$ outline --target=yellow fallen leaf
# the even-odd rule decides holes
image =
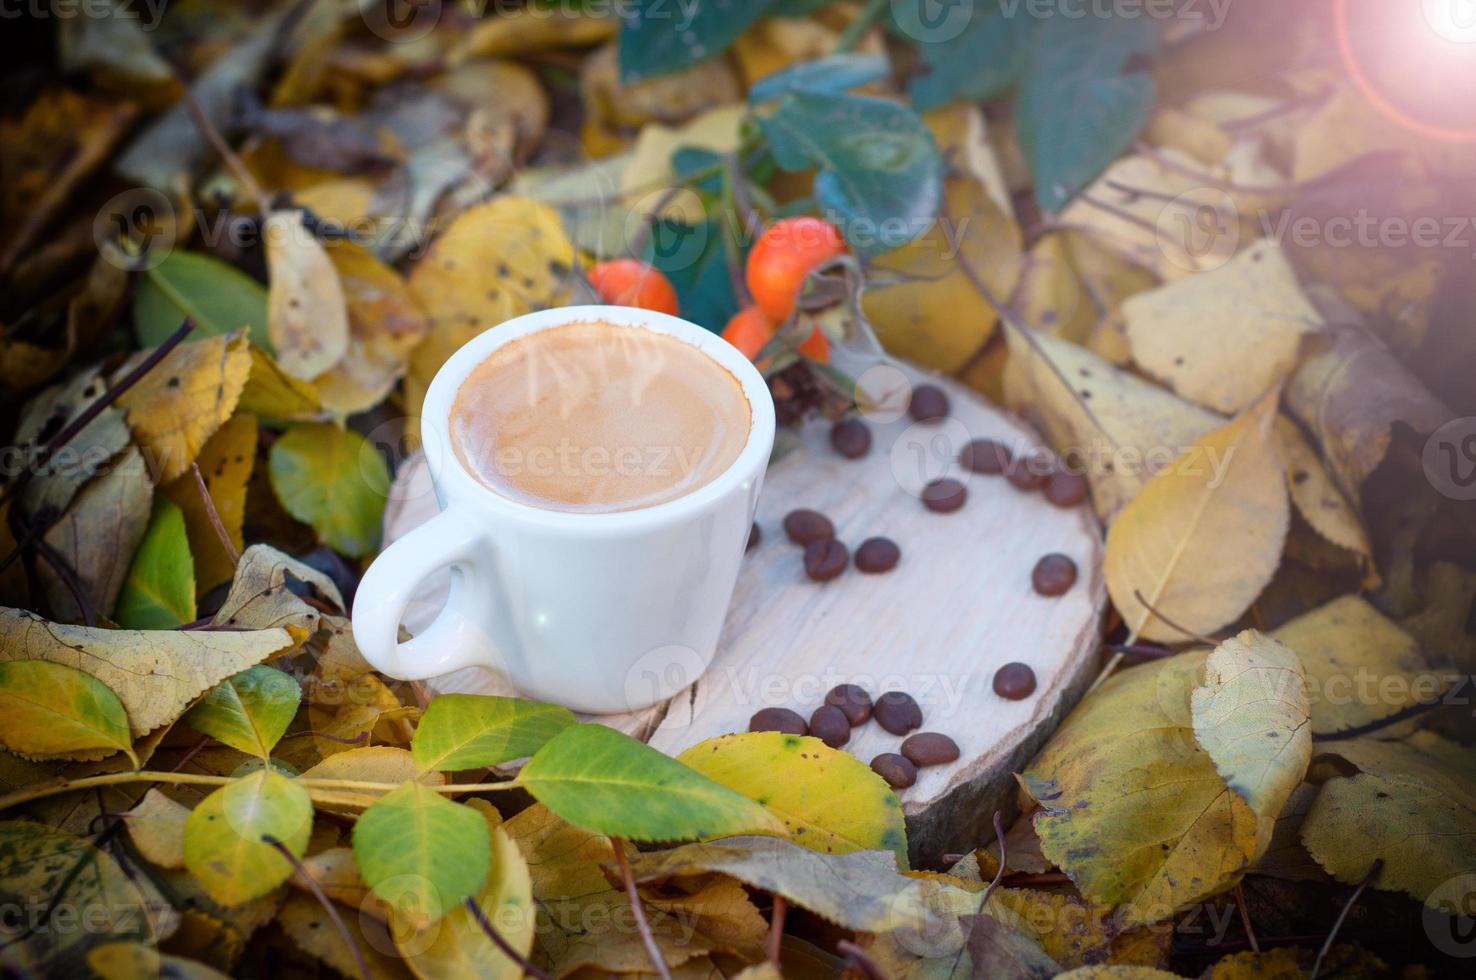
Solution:
[[[503,196],[464,211],[450,225],[409,273],[410,289],[429,319],[429,332],[413,352],[405,385],[406,405],[412,416],[418,414],[430,381],[446,359],[472,337],[511,318],[534,310],[555,306],[569,285],[575,255],[555,210],[532,199]]]
[[[258,419],[248,413],[237,411],[203,445],[196,461],[216,511],[238,553],[244,546],[242,533],[247,485],[254,465],[258,435]],[[219,538],[192,473],[187,472],[159,489],[183,512],[190,549],[194,559],[196,589],[202,594],[233,577],[234,565]]]
[[[184,864],[182,840],[184,824],[191,810],[155,788],[151,788],[134,808],[128,812],[125,823],[131,842],[143,857],[155,865],[165,868],[182,868]]]
[[[1013,212],[1012,200],[995,147],[991,141],[988,123],[980,105],[954,103],[925,112],[923,119],[934,136],[941,155],[957,170],[972,177],[984,186],[990,199],[1005,214]]]
[[[1333,482],[1321,459],[1296,424],[1284,415],[1280,415],[1276,425],[1276,435],[1291,498],[1304,519],[1326,541],[1358,556],[1365,568],[1365,585],[1377,587],[1379,580],[1367,534],[1356,509],[1346,496]]]
[[[348,350],[349,322],[345,295],[339,276],[322,243],[305,225],[302,210],[271,211],[264,224],[263,231],[269,276],[268,307],[268,332],[279,364],[288,375],[303,380],[313,379],[338,363]]]
[[[1289,523],[1289,501],[1272,434],[1279,391],[1269,392],[1234,420],[1199,440],[1169,468],[1155,476],[1119,515],[1107,535],[1104,569],[1109,593],[1132,634],[1159,641],[1183,641],[1185,634],[1150,612],[1150,606],[1181,627],[1202,635],[1216,630],[1240,617],[1270,580],[1279,564]]]
[[[335,846],[306,856],[301,863],[301,870],[295,872],[289,882],[295,887],[311,893],[310,881],[314,883],[331,899],[349,907],[374,912],[374,906],[370,901],[371,891],[358,872],[351,846]]]
[[[1255,812],[1259,825],[1257,858],[1269,847],[1277,818],[1305,775],[1313,753],[1310,710],[1302,664],[1292,649],[1258,631],[1248,630],[1218,645],[1206,658],[1204,682],[1190,695],[1195,737],[1213,761],[1218,772]]]
[[[1024,324],[1041,333],[1049,333],[1077,344],[1085,344],[1097,320],[1097,309],[1073,267],[1064,234],[1053,234],[1041,238],[1021,260],[1019,279],[1010,303]]]
[[[1122,306],[1134,361],[1181,396],[1226,415],[1238,412],[1288,375],[1295,366],[1304,335],[1322,328],[1322,318],[1303,294],[1292,267],[1279,246],[1268,239],[1253,244],[1219,268],[1131,297]]]
[[[157,483],[168,483],[186,472],[213,433],[233,414],[246,382],[251,363],[244,329],[233,333],[180,344],[149,373],[120,396],[117,404],[125,410],[132,435],[144,454]],[[143,351],[117,369],[112,376],[115,381],[130,371],[149,352]]]
[[[327,248],[327,255],[337,273],[346,301],[349,329],[348,345],[341,361],[312,380],[322,406],[341,418],[380,403],[407,369],[409,354],[429,327],[402,277],[366,249],[350,241],[339,241]]]
[[[1128,669],[1107,680],[1078,705],[1022,775],[1023,785],[1044,809],[1034,820],[1044,855],[1066,872],[1089,901],[1115,909],[1114,924],[1125,928],[1158,921],[1235,883],[1259,849],[1256,815],[1242,797],[1226,785],[1209,754],[1194,739],[1189,696],[1208,654],[1200,651]]]
[[[315,419],[323,414],[317,390],[310,382],[302,381],[287,374],[271,355],[253,345],[250,349],[250,369],[238,404],[239,410],[253,414],[267,420],[292,421]]]
[[[966,263],[997,297],[1007,300],[1013,289],[1022,248],[1020,230],[1011,215],[999,209],[980,182],[965,178],[946,180],[944,213],[922,234],[898,248],[878,256],[870,265],[875,283],[862,296],[862,309],[884,345],[894,354],[944,372],[955,372],[982,348],[994,330],[999,315],[974,286],[960,264]]]
[[[1305,670],[1311,707],[1311,728],[1313,735],[1323,736],[1374,722],[1441,693],[1446,685],[1421,654],[1417,642],[1360,596],[1342,596],[1271,631],[1270,635],[1297,653]]]
[[[335,753],[304,772],[304,777],[399,784],[415,779],[427,785],[443,785],[446,781],[445,773],[421,773],[408,750],[393,746],[366,746]],[[334,805],[324,807],[332,812],[354,815],[383,797],[384,793],[377,791],[356,791],[336,795]]]
[[[1119,368],[1078,345],[1045,334],[1029,333],[1006,323],[1009,362],[1004,376],[1006,405],[1017,411],[1027,411],[1040,418],[1051,445],[1069,457],[1079,454],[1092,489],[1093,501],[1099,515],[1108,520],[1141,491],[1150,479],[1201,438],[1224,423],[1221,417]]]
[[[1300,964],[1299,950],[1289,947],[1281,947],[1260,952],[1245,951],[1226,956],[1217,961],[1204,976],[1203,980],[1304,980],[1306,975]]]
[[[212,625],[227,629],[252,629],[285,628],[296,642],[302,642],[317,631],[321,614],[319,609],[306,602],[294,589],[306,587],[316,600],[343,609],[343,600],[332,580],[316,570],[266,544],[254,544],[243,553],[226,597],[212,619]]]
[[[534,51],[564,48],[581,48],[600,43],[613,37],[618,25],[612,18],[592,16],[565,8],[556,7],[543,9],[521,8],[500,12],[498,16],[479,20],[451,50],[446,57],[453,65],[470,58],[481,56],[494,57],[525,56]]]
[[[292,636],[284,629],[236,631],[150,631],[101,629],[52,623],[26,611],[0,607],[0,660],[45,660],[73,667],[91,674],[116,693],[127,711],[130,729],[136,738],[178,718],[195,698],[220,681],[293,646]]]
[[[856,850],[891,850],[905,868],[907,852],[905,825],[900,807],[891,788],[864,763],[845,752],[830,748],[818,739],[797,737],[776,732],[754,732],[719,736],[694,745],[680,754],[678,759],[712,779],[759,802],[783,821],[790,839],[804,847],[828,853],[845,853]]]
[[[1042,949],[1065,970],[1109,959],[1114,963],[1148,965],[1165,959],[1167,936],[1162,929],[1132,929],[1116,933],[1109,911],[1092,905],[1076,895],[1022,888],[999,888],[993,894],[1001,905],[1026,922],[1040,942]]]
[[[1354,883],[1366,877],[1376,857],[1385,863],[1372,881],[1373,887],[1403,891],[1433,908],[1442,908],[1441,886],[1476,874],[1476,770],[1468,749],[1429,732],[1417,732],[1401,743],[1367,738],[1329,743],[1325,750],[1358,768],[1357,775],[1329,779],[1322,787],[1302,825],[1302,841],[1318,863],[1341,882]]]
[[[628,202],[634,211],[645,214],[653,211],[656,204],[667,198],[660,211],[661,217],[693,223],[704,221],[706,216],[701,200],[694,191],[687,189],[670,194],[676,178],[671,163],[673,152],[684,147],[703,149],[716,153],[732,153],[739,148],[746,108],[741,102],[711,108],[677,127],[653,123],[643,127],[632,148],[629,160],[621,171],[618,195],[612,197],[609,207],[617,210],[622,200]]]
[[[609,133],[631,130],[656,122],[671,124],[691,118],[718,106],[740,107],[742,91],[738,78],[726,59],[714,58],[631,82],[622,79],[618,67],[617,44],[611,43],[602,47],[584,59],[580,69],[580,89],[586,112],[584,125]]]
[[[161,954],[155,947],[139,942],[108,942],[90,949],[87,954],[87,964],[99,980],[148,980],[152,978],[169,977],[175,980],[226,980],[227,975],[201,963],[171,955]]]

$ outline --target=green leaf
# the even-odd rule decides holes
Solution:
[[[856,251],[871,256],[905,244],[931,225],[937,214],[942,197],[942,162],[932,135],[918,114],[905,105],[876,97],[793,92],[783,97],[771,114],[759,118],[777,165],[791,172],[818,168],[814,183],[816,198]]]
[[[194,318],[195,329],[190,336],[191,340],[227,334],[242,327],[247,327],[251,341],[267,351],[271,350],[267,334],[267,292],[264,286],[236,268],[205,254],[175,251],[155,267],[145,271],[137,286],[133,303],[135,328],[141,347],[157,346],[175,331],[186,317]]]
[[[908,91],[914,105],[918,110],[928,110],[957,100],[984,101],[1001,97],[1020,80],[1030,58],[1038,21],[1032,17],[1009,16],[998,6],[987,4],[981,9],[976,8],[961,32],[945,39],[928,40],[926,31],[917,31],[922,37],[915,47],[928,70],[910,81]],[[908,25],[893,24],[893,30],[906,38],[913,34]]]
[[[666,275],[676,292],[683,317],[714,332],[720,332],[739,307],[729,272],[722,230],[718,222],[710,221],[694,225],[668,219],[653,221],[642,259]]]
[[[306,849],[311,830],[313,807],[305,787],[272,768],[262,768],[236,779],[210,794],[194,809],[185,823],[183,846],[185,865],[213,900],[225,906],[239,905],[269,892],[293,873],[293,866],[267,839],[279,841],[298,859]]]
[[[638,0],[622,9],[618,56],[622,80],[630,82],[687,68],[722,54],[755,21],[765,14],[769,0],[747,0],[722,4],[697,4],[690,10],[669,0]]]
[[[369,442],[356,432],[327,423],[312,423],[296,426],[275,441],[269,455],[269,478],[280,502],[292,516],[313,526],[322,540],[347,556],[361,557],[374,551],[379,541],[381,519],[389,487],[389,474],[383,459]]]
[[[184,518],[180,509],[166,497],[155,494],[149,525],[136,552],[115,605],[114,618],[120,626],[130,629],[170,629],[196,619],[194,560],[189,546]]]
[[[801,61],[771,74],[753,83],[748,95],[751,105],[773,100],[789,92],[804,91],[825,94],[836,94],[884,78],[890,69],[886,55],[875,54],[843,53],[808,61]]]
[[[127,716],[118,696],[95,677],[73,667],[42,660],[20,660],[0,663],[0,743],[8,750],[24,756],[44,758],[102,758],[119,750],[128,753],[135,764]]]
[[[1158,46],[1158,28],[1151,18],[1093,17],[1074,19],[1057,16],[1042,22],[1016,103],[1016,117],[1021,146],[1035,182],[1037,200],[1043,211],[1054,213],[1062,207],[1073,193],[1085,188],[1111,162],[1122,154],[1148,119],[1156,96],[1153,78],[1142,70],[1124,74],[1133,58],[1155,54]]]
[[[715,838],[743,833],[785,834],[784,824],[755,802],[633,738],[600,724],[581,724],[566,729],[538,751],[520,773],[519,781],[528,792],[567,822],[602,833],[642,841]]]
[[[301,699],[301,690],[298,682],[284,672],[265,665],[258,665],[222,681],[185,715],[184,720],[194,729],[240,751],[266,759],[293,719]]]
[[[491,850],[487,821],[472,807],[450,801],[419,782],[408,782],[365,810],[353,829],[352,846],[363,880],[402,917],[419,929],[436,921],[481,889],[490,868]]]
[[[565,728],[576,723],[574,714],[565,707],[517,698],[446,693],[432,700],[416,729],[411,747],[416,766],[422,771],[454,771],[488,767],[530,755]]]

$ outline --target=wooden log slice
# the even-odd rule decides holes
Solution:
[[[846,460],[830,446],[829,423],[815,418],[801,427],[797,444],[770,467],[757,510],[763,541],[747,555],[714,663],[697,682],[667,703],[633,714],[598,718],[673,754],[714,735],[746,730],[753,712],[768,706],[788,707],[808,718],[834,684],[856,682],[876,696],[887,690],[906,691],[921,704],[924,730],[945,733],[958,742],[962,757],[955,763],[921,769],[915,785],[900,792],[914,860],[929,861],[988,842],[992,812],[1014,806],[1013,774],[1023,766],[1094,677],[1106,592],[1101,573],[1102,532],[1088,504],[1061,510],[1039,493],[1020,491],[1001,476],[972,474],[957,464],[958,453],[970,439],[997,439],[1022,454],[1040,444],[1028,428],[952,380],[908,369],[912,382],[935,384],[950,396],[950,417],[937,422],[867,420],[874,440],[868,456]],[[901,546],[902,560],[887,574],[862,574],[852,564],[839,578],[819,584],[805,577],[801,548],[786,539],[781,520],[794,508],[812,508],[829,516],[852,555],[865,538],[884,535]],[[1080,569],[1077,583],[1065,596],[1044,598],[1032,589],[1031,572],[1040,557],[1052,552],[1068,555]],[[386,516],[387,541],[433,515],[436,504],[429,492],[401,492]],[[1014,660],[1030,665],[1038,679],[1035,693],[1020,702],[999,698],[991,685],[997,668]],[[960,479],[967,488],[967,503],[952,514],[929,511],[917,497],[924,482],[941,477]],[[853,730],[845,750],[868,762],[879,753],[897,751],[903,740],[872,721]],[[435,690],[512,694],[506,681],[480,669],[436,679]],[[428,586],[425,606],[406,620],[412,633],[434,616],[445,581]],[[402,490],[426,485],[423,466],[407,465],[396,480]]]

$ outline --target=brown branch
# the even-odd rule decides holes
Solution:
[[[1243,882],[1236,885],[1236,902],[1239,909],[1243,927],[1252,951],[1260,955],[1261,949],[1250,919],[1247,905],[1244,894]]]
[[[1175,656],[1176,651],[1166,649],[1154,646],[1138,644],[1104,644],[1104,648],[1116,654],[1139,656],[1154,658],[1165,658]]]
[[[780,953],[787,908],[787,902],[783,895],[773,892],[773,906],[771,914],[770,929],[767,945],[767,958],[777,969],[780,964]]]
[[[220,158],[233,173],[242,187],[255,201],[263,217],[269,209],[269,198],[244,163],[226,142],[221,134],[204,112],[188,81],[176,69],[175,73],[182,90],[182,100],[195,126]]]
[[[488,919],[473,897],[468,897],[464,903],[483,932],[505,955],[522,969],[525,975],[534,977],[538,980],[550,980],[549,975],[513,948]]]
[[[869,955],[857,945],[847,940],[839,940],[836,945],[836,949],[845,959],[847,967],[856,969],[868,980],[888,980],[887,976]]]
[[[1317,956],[1308,980],[1316,980],[1325,957],[1332,945],[1347,915],[1363,892],[1383,866],[1383,858],[1376,858],[1365,876],[1358,884],[1337,917]]]
[[[649,958],[659,975],[665,980],[673,980],[670,971],[652,933],[643,908],[624,849],[625,845],[624,839],[612,836],[611,840],[638,931],[644,944]]]
[[[161,362],[194,328],[193,319],[187,318],[178,329],[141,361],[133,370],[108,388],[92,403],[67,424],[40,449],[35,458],[37,465],[48,461],[52,455],[85,428],[97,415],[110,406],[124,393]],[[0,505],[4,504],[23,488],[34,471],[33,467],[28,469],[14,482],[0,492]],[[2,572],[10,564],[8,559],[0,568]]]
[[[1134,589],[1134,596],[1152,615],[1166,625],[1192,639],[1213,647],[1218,646],[1221,641],[1204,636],[1186,628],[1165,615],[1153,606],[1139,589]]]
[[[293,868],[298,877],[302,880],[324,908],[343,939],[348,946],[360,975],[365,980],[369,980],[370,974],[361,949],[332,902],[324,892],[318,882],[309,874],[301,863],[280,840],[271,835],[262,835],[261,840],[276,849]]]
[[[996,875],[984,891],[980,901],[979,907],[981,911],[986,907],[990,896],[1003,879],[1005,872],[1005,864],[1007,857],[1007,849],[1004,831],[1002,825],[1000,812],[996,810],[993,815],[992,823],[995,831],[1000,851]]]
[[[208,517],[233,567],[238,566],[241,557],[223,523],[197,463],[192,461],[190,465],[197,489],[201,497]]]
[[[1443,699],[1437,699],[1430,701],[1422,702],[1409,706],[1383,718],[1360,725],[1340,730],[1324,735],[1314,735],[1314,740],[1322,742],[1344,740],[1359,737],[1394,725],[1419,715],[1441,704]]]
[[[43,539],[36,539],[36,546],[38,553],[50,566],[71,594],[81,614],[84,625],[94,628],[97,624],[96,612],[81,583],[67,560],[51,545]]]

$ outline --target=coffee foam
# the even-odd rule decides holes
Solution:
[[[645,328],[594,321],[573,323],[536,332],[500,347],[472,370],[456,394],[451,413],[452,444],[459,459],[478,480],[498,494],[541,509],[586,513],[617,512],[654,506],[691,493],[728,469],[748,443],[752,410],[737,378],[691,343]]]

